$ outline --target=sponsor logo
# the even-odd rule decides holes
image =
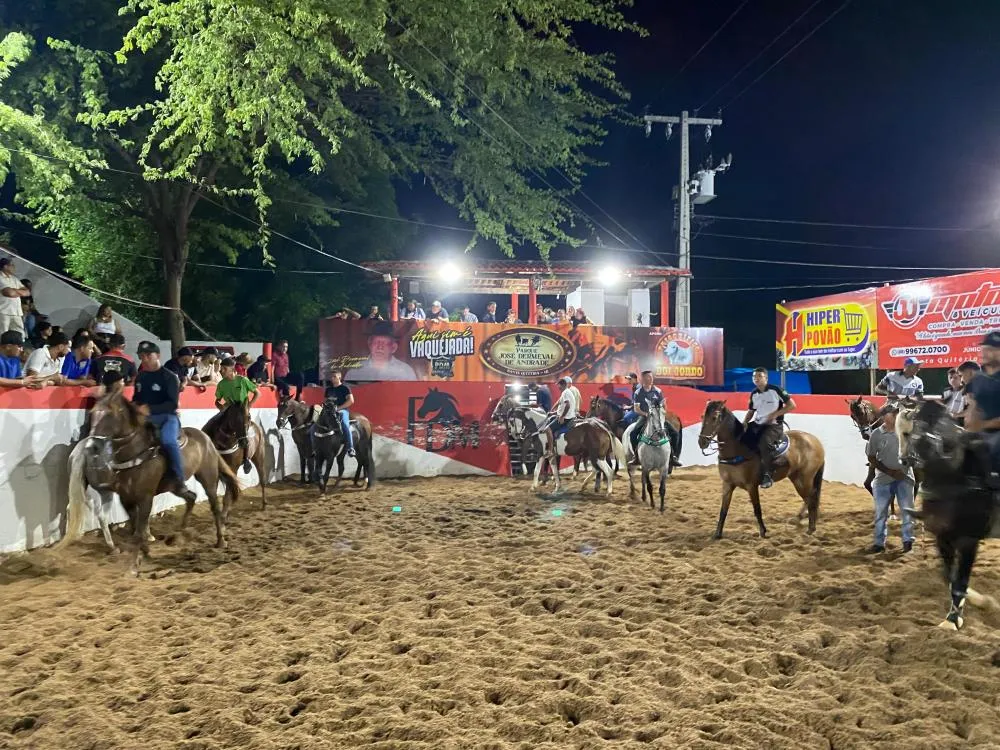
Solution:
[[[457,397],[437,388],[430,388],[426,395],[408,398],[407,444],[417,447],[429,452],[442,452],[458,448],[478,448],[480,444],[480,424],[477,419],[464,424]]]
[[[912,328],[920,321],[927,311],[931,301],[931,296],[915,294],[910,292],[900,292],[893,300],[882,303],[882,309],[889,321],[899,328],[905,330]]]
[[[933,341],[958,337],[980,337],[1000,326],[1000,284],[985,282],[975,289],[950,294],[936,295],[927,292],[903,291],[896,295],[893,300],[882,303],[881,307],[889,322],[901,330],[918,329],[912,334],[915,339]]]
[[[658,378],[676,380],[699,380],[705,378],[706,373],[704,349],[698,340],[685,332],[674,330],[662,337],[656,344],[656,351],[658,358],[653,369],[654,377]]]
[[[454,364],[456,357],[475,355],[475,340],[471,326],[467,326],[464,330],[432,330],[421,328],[412,334],[409,341],[409,352],[411,360],[426,359],[431,362],[431,373],[433,377],[448,379],[454,377]]]
[[[872,330],[867,312],[859,302],[793,310],[784,321],[783,344],[785,357],[850,355],[864,352],[871,344]]]
[[[526,327],[507,329],[488,338],[480,347],[480,357],[485,366],[496,372],[513,377],[540,378],[560,374],[576,360],[576,347],[568,338],[552,330]]]

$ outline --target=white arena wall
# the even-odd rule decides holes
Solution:
[[[0,392],[0,554],[21,551],[50,544],[58,540],[67,498],[69,452],[85,418],[78,389],[49,389],[29,394],[19,389]],[[800,411],[789,416],[789,427],[813,432],[822,442],[827,452],[825,476],[826,480],[861,485],[866,475],[863,441],[848,416],[829,413],[829,401],[812,413],[809,409],[812,399],[829,399],[833,397],[800,397]],[[402,436],[406,429],[403,425],[376,425],[375,456],[379,479],[449,475],[490,475],[491,471],[440,453],[432,453],[406,443]],[[271,483],[299,473],[299,460],[288,427],[278,432],[272,392],[266,392],[266,408],[254,409],[254,419],[264,427],[267,437]],[[211,394],[185,394],[184,403],[196,402],[180,411],[183,426],[200,428],[215,412],[211,405]],[[685,466],[715,465],[715,455],[704,456],[697,444],[701,424],[686,426],[682,459]],[[3,408],[19,395],[34,402],[44,397],[50,404],[48,408]],[[183,502],[170,493],[156,497],[154,512],[162,512]],[[485,435],[480,450],[498,452],[506,448]],[[241,487],[255,486],[259,481],[255,470],[249,476],[239,472]],[[344,477],[353,478],[355,462],[348,458]],[[126,514],[116,505],[113,522],[125,522]],[[733,405],[746,403],[743,393],[731,398]],[[237,503],[236,512],[243,506],[257,500],[246,498]],[[91,517],[86,528],[98,529],[96,517]],[[62,397],[57,391],[70,391],[75,395]],[[200,488],[193,481],[189,484],[203,496]]]

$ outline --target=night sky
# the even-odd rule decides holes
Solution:
[[[751,0],[682,73],[681,68],[743,2],[693,3],[638,0],[631,16],[650,31],[650,36],[581,34],[587,48],[610,45],[617,57],[619,77],[632,93],[631,112],[674,115],[698,108],[808,8],[808,14],[699,113],[714,117],[721,105],[723,122],[706,146],[702,129],[692,132],[692,163],[733,152],[733,168],[715,181],[718,198],[695,214],[873,225],[976,228],[980,232],[892,231],[730,221],[696,221],[693,246],[693,324],[724,326],[728,345],[744,347],[742,366],[773,365],[774,303],[843,290],[821,287],[724,293],[705,291],[738,287],[870,283],[936,275],[942,272],[799,267],[710,260],[701,255],[879,266],[956,267],[995,265],[1000,197],[1000,105],[996,92],[1000,74],[1000,3],[935,1],[853,0],[733,103],[729,101],[842,5],[844,0]],[[648,140],[641,129],[615,125],[598,156],[610,166],[593,171],[585,183],[586,194],[647,245],[675,262],[671,194],[678,168],[679,138],[667,142],[660,128]],[[887,248],[879,250],[776,243],[712,237],[708,233]],[[583,197],[574,199],[579,207],[635,248],[637,243]],[[424,235],[423,242],[461,245],[454,237]],[[659,262],[647,253],[628,255],[638,262]],[[577,249],[580,256],[605,257],[600,251]],[[604,245],[616,246],[615,239],[599,229]],[[448,220],[447,209],[431,215]]]

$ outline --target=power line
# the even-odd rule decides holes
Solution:
[[[851,2],[851,0],[845,0],[838,8],[809,32],[798,42],[735,96],[727,102],[723,109],[726,109],[739,99],[751,88],[777,66],[800,46],[847,7]]]
[[[954,266],[942,267],[926,267],[908,266],[840,264],[782,260],[756,259],[741,257],[718,256],[699,254],[696,259],[703,260],[712,260],[763,264],[826,268],[838,268],[868,270],[936,271],[945,271],[949,272],[964,271],[976,271],[991,270],[986,267],[958,267]]]
[[[807,226],[875,230],[902,231],[947,232],[975,232],[990,231],[984,228],[958,227],[911,226],[893,225],[874,225],[812,221],[800,220],[745,217],[699,214],[701,218],[723,221],[733,221]]]
[[[797,289],[839,288],[848,287],[854,287],[867,288],[874,284],[898,284],[921,280],[914,278],[896,279],[877,281],[862,281],[821,284],[787,285],[742,287],[707,288],[701,289],[693,289],[692,292],[723,292],[746,291],[763,291]]]
[[[664,85],[652,98],[651,101],[657,100],[677,78],[679,78],[684,72],[700,55],[709,45],[728,25],[741,10],[748,4],[749,0],[744,0],[701,46]]]
[[[480,102],[533,151],[538,151],[537,147],[529,140],[486,100],[484,96],[478,93],[467,84],[464,79],[420,40],[405,24],[389,14],[389,18],[398,25],[422,48],[448,72],[467,91]],[[571,187],[576,188],[579,193],[639,245],[648,249],[644,242],[622,224],[574,183],[558,166],[553,166],[553,170],[567,182]],[[580,208],[567,197],[562,199],[579,214],[606,232],[623,245],[629,244]],[[455,105],[459,112],[499,145],[506,148],[502,141],[495,137],[483,126]],[[529,170],[554,192],[558,191],[534,168],[529,167]],[[438,91],[442,99],[447,99],[440,90],[427,82],[430,87]],[[414,67],[397,54],[393,54],[412,69]],[[411,69],[410,74],[416,76]]]
[[[734,74],[728,81],[711,95],[698,109],[703,109],[717,96],[728,87],[744,72],[758,60],[773,46],[814,9],[814,8],[825,0],[816,0],[809,7],[790,24],[754,57]]]
[[[898,252],[899,248],[883,246],[849,244],[814,241],[786,239],[706,232],[702,232],[701,236],[720,238],[782,244],[829,247],[853,249]]]

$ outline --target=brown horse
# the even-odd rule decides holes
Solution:
[[[266,466],[266,447],[263,430],[260,425],[251,420],[249,405],[245,403],[231,403],[208,421],[202,429],[212,440],[218,452],[234,474],[249,461],[257,470],[262,496],[262,509],[266,509],[266,488],[268,477]]]
[[[722,500],[715,538],[721,538],[734,489],[738,487],[748,492],[761,537],[766,537],[767,530],[763,520],[759,497],[760,461],[758,454],[743,442],[744,427],[723,401],[709,401],[703,414],[699,446],[705,452],[713,442],[718,445],[719,472],[723,482]],[[808,513],[808,531],[813,534],[816,527],[826,453],[817,437],[805,432],[792,430],[787,432],[788,449],[775,463],[774,481],[789,478],[805,504],[804,512]]]
[[[608,399],[596,395],[591,398],[590,406],[586,416],[601,419],[611,428],[620,441],[627,426],[622,421],[626,410],[620,405]],[[674,428],[680,437],[677,448],[679,453],[683,434],[683,425],[678,415],[670,410],[665,410],[665,422]]]
[[[291,425],[293,441],[299,454],[300,464],[300,477],[299,484],[303,485],[316,480],[314,462],[314,450],[309,430],[314,423],[320,412],[320,406],[310,406],[291,397],[290,393],[284,392],[278,400],[276,426],[280,430],[287,424]]]
[[[162,454],[151,426],[136,406],[125,399],[119,390],[100,398],[91,413],[91,431],[84,450],[74,453],[70,468],[69,501],[66,533],[58,546],[77,540],[82,533],[86,507],[85,477],[95,478],[103,486],[117,493],[131,521],[136,551],[132,572],[138,576],[142,558],[149,555],[148,525],[155,495],[169,490],[174,484],[166,457]],[[225,525],[231,505],[238,498],[240,491],[236,476],[218,453],[209,437],[197,429],[183,428],[181,448],[187,478],[193,474],[205,491],[215,522],[218,548],[227,546]],[[188,502],[180,526],[183,531],[188,522],[195,502]],[[217,493],[220,479],[225,486],[224,502],[220,509]]]

